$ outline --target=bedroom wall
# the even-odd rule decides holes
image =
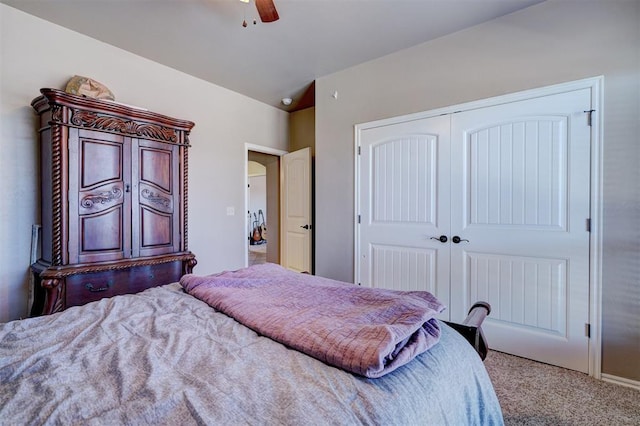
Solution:
[[[315,143],[315,107],[310,107],[305,109],[300,110],[290,113],[289,124],[289,151],[293,152],[294,151],[308,147],[311,147],[312,156],[314,155]]]
[[[640,2],[633,0],[551,0],[469,29],[318,79],[316,87],[316,274],[347,281],[353,281],[354,124],[433,109],[573,80],[604,75],[604,228],[602,282],[602,373],[640,382],[640,229],[640,151],[638,139],[640,132]],[[336,100],[332,96],[335,90],[340,94]]]
[[[35,115],[29,103],[38,95],[41,87],[64,88],[67,80],[75,74],[91,77],[105,84],[114,92],[117,101],[146,108],[167,115],[196,122],[190,138],[192,146],[189,158],[189,248],[196,254],[198,261],[194,273],[205,274],[244,266],[246,248],[244,202],[245,142],[286,151],[288,144],[288,114],[278,109],[37,18],[0,3],[0,132],[0,323],[27,315],[28,275],[31,225],[39,222],[39,161],[37,147]],[[234,207],[236,215],[227,217],[226,207]]]

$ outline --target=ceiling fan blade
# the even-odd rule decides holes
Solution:
[[[262,22],[272,22],[278,20],[279,16],[275,7],[273,0],[255,0],[256,7],[258,11],[260,18]]]

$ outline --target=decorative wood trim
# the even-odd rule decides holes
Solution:
[[[55,278],[51,279],[47,279],[43,280],[41,285],[46,291],[46,303],[43,312],[50,313],[60,312],[60,311],[64,310],[64,306],[62,294],[63,288],[61,284],[61,280]]]
[[[183,262],[183,274],[190,274],[193,272],[193,268],[197,265],[197,261],[195,257],[190,259],[185,262]]]
[[[45,280],[62,279],[73,275],[127,269],[142,266],[150,266],[177,261],[188,262],[195,261],[195,254],[188,252],[179,254],[162,256],[157,256],[131,259],[126,261],[119,261],[76,265],[60,266],[51,266],[44,270],[40,275],[43,280],[43,285]]]
[[[81,206],[88,209],[93,207],[95,203],[96,204],[104,204],[109,203],[122,197],[123,193],[122,189],[118,187],[114,187],[111,191],[104,191],[97,194],[91,194],[83,197],[80,203]]]
[[[182,187],[183,193],[183,224],[184,222],[183,231],[183,249],[188,250],[188,188],[188,174],[189,170],[188,165],[188,154],[189,150],[185,148],[183,154],[183,174],[182,178],[183,188]]]
[[[51,110],[51,122],[54,123],[62,123],[63,121],[63,108],[59,105],[52,105]]]
[[[161,207],[167,208],[171,206],[171,201],[169,198],[165,197],[158,193],[155,193],[145,187],[140,193],[142,197],[150,202],[158,205]]]
[[[60,126],[52,126],[51,130],[52,150],[52,170],[52,211],[51,213],[53,218],[52,223],[52,265],[62,265],[62,147],[62,131]]]
[[[176,130],[159,125],[128,120],[105,114],[99,114],[95,112],[77,109],[71,109],[70,123],[79,127],[91,128],[96,130],[114,132],[141,137],[147,139],[153,139],[165,142],[177,143],[179,140]]]
[[[73,127],[84,127],[112,133],[123,134],[171,143],[178,145],[189,146],[188,132],[195,126],[193,122],[170,117],[143,109],[105,100],[100,100],[74,95],[55,89],[44,88],[40,90],[42,95],[32,101],[31,105],[39,114],[47,110],[52,110],[51,122]]]

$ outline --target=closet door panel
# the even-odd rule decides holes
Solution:
[[[446,305],[449,299],[449,243],[440,241],[440,237],[449,235],[449,117],[435,117],[414,121],[385,125],[362,130],[361,136],[359,178],[360,233],[359,258],[360,280],[362,285],[399,290],[427,290],[436,295]],[[448,313],[444,312],[441,318],[448,319]]]
[[[460,236],[461,242],[451,244],[452,284],[451,312],[454,320],[461,321],[472,303],[481,298],[492,305],[492,313],[486,320],[485,330],[492,348],[588,373],[588,338],[585,333],[585,324],[589,322],[589,234],[585,222],[589,218],[590,170],[590,130],[585,112],[591,109],[590,88],[473,110],[452,115],[452,167],[451,236]]]

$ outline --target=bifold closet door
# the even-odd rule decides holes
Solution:
[[[460,237],[460,242],[451,244],[451,295],[450,304],[452,320],[462,320],[474,300],[486,300],[492,305],[492,311],[483,328],[492,348],[502,351],[581,371],[588,372],[588,340],[584,327],[589,320],[589,233],[588,229],[590,186],[590,130],[587,111],[591,109],[591,90],[584,89],[458,113],[451,116],[451,235]]]
[[[435,117],[365,129],[361,134],[360,157],[360,235],[359,265],[361,284],[369,287],[403,290],[424,290],[432,292],[445,304],[449,303],[450,291],[449,236],[450,220],[449,181],[450,121],[448,116]],[[449,311],[442,313],[442,319],[448,319]]]

